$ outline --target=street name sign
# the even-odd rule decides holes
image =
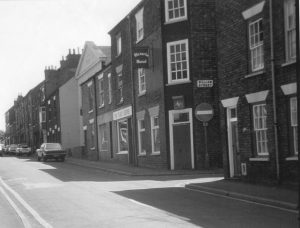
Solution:
[[[213,80],[197,80],[197,87],[200,88],[209,88],[213,87]]]

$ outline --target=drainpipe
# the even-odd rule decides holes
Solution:
[[[273,111],[273,118],[274,134],[275,146],[276,166],[276,173],[277,183],[280,184],[280,166],[279,157],[278,138],[278,131],[277,112],[276,92],[275,77],[275,67],[274,60],[275,62],[274,55],[274,51],[273,32],[273,14],[272,16],[273,10],[273,1],[269,0],[270,28],[270,38],[271,58],[271,67],[272,87],[272,91]]]
[[[132,39],[131,20],[131,16],[129,15],[127,16],[129,27],[129,36],[130,52],[130,71],[132,86],[132,91],[131,89],[132,95],[132,139],[132,145],[134,160],[134,165],[137,166],[138,166],[137,145],[137,140],[136,129],[137,129],[136,122],[137,124],[136,117],[136,102],[135,83],[134,73],[133,64],[133,53],[132,55],[133,50]]]
[[[300,39],[299,25],[300,27],[299,20],[299,0],[295,0],[296,21],[296,70],[297,90],[297,118],[299,123],[300,116],[299,112],[300,102],[300,96],[298,90],[299,92],[300,84]],[[298,227],[300,228],[300,174],[300,154],[298,149]],[[299,148],[300,148],[300,129],[298,126],[298,148]]]

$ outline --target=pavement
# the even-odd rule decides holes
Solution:
[[[203,193],[217,195],[250,202],[294,211],[298,211],[298,189],[290,189],[286,187],[278,186],[268,186],[257,184],[252,184],[243,182],[236,180],[227,180],[223,179],[217,181],[202,183],[192,183],[185,185],[185,188],[191,190]],[[224,174],[222,169],[202,170],[175,170],[177,171],[136,167],[125,164],[121,164],[112,162],[96,161],[91,161],[67,157],[66,162],[76,165],[81,166],[98,169],[106,172],[129,176],[158,176],[181,175],[191,175],[196,176],[201,179],[201,175],[205,175],[207,177],[210,173],[212,176]]]

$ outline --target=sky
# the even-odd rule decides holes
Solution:
[[[20,94],[24,96],[34,87],[44,80],[44,70],[46,66],[54,66],[59,67],[59,61],[68,54],[68,49],[83,49],[85,41],[93,41],[97,45],[110,45],[110,37],[107,33],[138,4],[141,0],[0,0],[0,130],[5,130],[5,112],[13,106],[14,101]]]

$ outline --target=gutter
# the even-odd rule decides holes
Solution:
[[[277,111],[276,92],[275,72],[275,67],[274,60],[275,62],[274,55],[274,50],[273,31],[273,14],[272,16],[273,10],[273,1],[269,0],[269,6],[270,26],[270,39],[271,59],[271,68],[272,88],[272,92],[273,112],[273,122],[274,132],[275,148],[276,168],[276,176],[277,182],[279,185],[281,180],[280,177],[280,166],[279,157],[278,134],[278,130]]]

